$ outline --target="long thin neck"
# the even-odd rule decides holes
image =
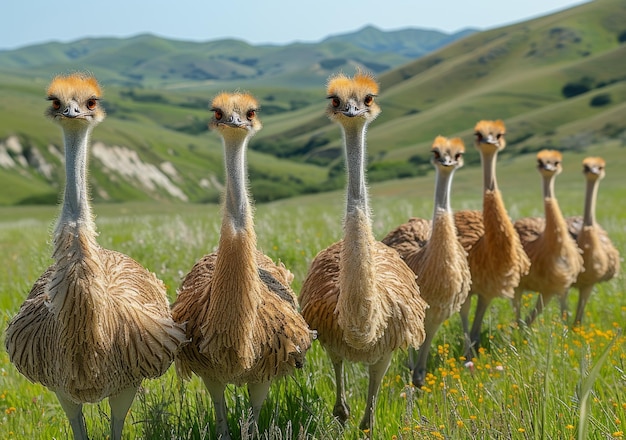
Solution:
[[[257,274],[256,261],[254,255],[256,248],[256,238],[252,216],[252,212],[246,186],[247,182],[247,176],[245,160],[245,151],[247,138],[236,140],[225,138],[224,143],[226,178],[223,218],[216,264],[216,277],[230,280],[228,284],[232,286],[239,285],[241,289],[231,289],[249,294],[251,289],[250,285],[256,282]],[[237,267],[237,271],[233,274],[233,267]]]
[[[382,331],[381,316],[383,316],[376,291],[376,270],[374,256],[376,242],[372,232],[371,220],[368,205],[368,197],[365,179],[365,126],[344,128],[348,177],[347,188],[347,203],[344,224],[344,239],[339,262],[340,272],[339,276],[340,292],[337,305],[339,324],[343,328],[345,341],[353,347],[361,349],[377,341]]]
[[[64,129],[66,181],[61,215],[55,232],[60,231],[68,226],[77,230],[95,230],[93,219],[89,202],[87,183],[88,144],[91,131],[91,126],[80,129]]]
[[[557,200],[555,197],[554,187],[556,174],[555,175],[543,176],[543,190],[544,200],[545,220],[546,222],[544,235],[548,236],[553,233],[557,235],[567,234],[567,228]]]
[[[224,213],[211,287],[211,298],[209,302],[204,329],[210,335],[210,351],[229,359],[231,349],[245,368],[250,368],[256,357],[256,342],[252,336],[258,319],[258,307],[262,300],[260,282],[257,269],[256,252],[256,238],[249,199],[246,188],[247,178],[245,159],[245,150],[246,140],[241,140],[230,143],[224,140],[226,175],[226,185],[224,203]]]
[[[436,216],[438,212],[445,212],[452,213],[450,202],[450,195],[452,179],[455,169],[449,171],[441,172],[438,168],[436,171],[436,181],[434,203],[435,208],[434,211]]]
[[[87,168],[88,146],[91,127],[87,126],[80,129],[64,129],[65,151],[66,183],[63,199],[62,212],[55,228],[53,257],[56,261],[55,269],[48,293],[51,310],[60,317],[58,322],[67,327],[62,331],[68,334],[81,334],[80,338],[74,340],[85,340],[90,338],[103,339],[101,320],[102,316],[99,312],[106,308],[106,295],[104,283],[92,282],[104,273],[96,240],[95,223],[93,219],[89,202],[87,183]],[[78,310],[82,316],[80,320],[75,319]],[[90,277],[83,276],[87,271]],[[77,350],[84,350],[81,345]]]
[[[484,191],[493,191],[497,190],[496,169],[497,151],[488,151],[481,154],[481,159],[483,170],[483,185]]]
[[[542,182],[543,194],[544,199],[549,198],[554,198],[555,193],[554,190],[555,175],[550,175],[548,176],[544,175],[543,178]]]
[[[232,222],[233,227],[237,230],[242,230],[247,228],[251,223],[251,211],[250,204],[246,187],[247,183],[247,176],[245,158],[245,152],[248,139],[247,137],[242,140],[235,140],[229,139],[224,141],[226,176],[225,203],[224,221]]]
[[[348,213],[357,208],[368,214],[368,202],[368,194],[365,176],[365,163],[366,159],[365,140],[366,124],[360,125],[356,124],[343,128],[346,149],[347,183],[347,211]]]
[[[593,226],[595,223],[595,215],[597,194],[599,183],[599,179],[590,180],[587,180],[586,192],[584,206],[584,215],[583,222],[585,226]]]
[[[371,258],[374,239],[368,205],[368,194],[365,179],[365,125],[356,124],[344,127],[347,169],[347,200],[344,224],[344,245],[340,262],[342,290],[356,296],[361,302],[364,296],[371,296],[371,282],[374,270]],[[357,273],[361,274],[358,276],[352,276]]]

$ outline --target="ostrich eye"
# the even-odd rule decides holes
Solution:
[[[434,158],[438,160],[439,158],[440,160],[441,154],[436,150],[431,151],[433,152]]]
[[[331,99],[331,103],[334,108],[338,108],[340,105],[340,101],[338,97],[332,97]]]
[[[479,132],[475,132],[475,138],[476,136],[477,140],[481,140],[483,137],[481,133]]]
[[[367,95],[364,100],[364,104],[367,106],[370,106],[373,102],[373,96],[371,95]]]
[[[252,120],[254,119],[256,115],[256,111],[253,109],[247,111],[246,116],[248,120]]]
[[[555,166],[559,166],[560,164],[560,162],[559,161],[555,161],[554,164]]]
[[[539,166],[543,166],[543,164],[542,160],[538,159],[537,162]]]
[[[60,100],[55,98],[56,99],[52,99],[52,108],[55,110],[59,110],[61,108],[61,104]]]
[[[86,105],[89,110],[93,110],[96,108],[97,104],[97,100],[92,98],[92,99],[87,100],[87,101]]]
[[[497,133],[496,137],[497,139],[501,139],[501,138],[503,134],[501,133]]]
[[[214,112],[214,116],[216,120],[221,120],[223,117],[223,112],[221,110],[217,109],[215,109]]]
[[[457,160],[457,161],[462,157],[462,153],[456,153],[455,156],[455,160]]]

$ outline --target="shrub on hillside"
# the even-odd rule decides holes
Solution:
[[[599,107],[610,104],[611,102],[611,98],[610,94],[606,93],[602,93],[595,96],[590,100],[590,106],[595,107]]]
[[[589,91],[592,87],[589,81],[582,80],[577,82],[569,82],[562,87],[562,93],[565,98],[571,98],[580,95]]]

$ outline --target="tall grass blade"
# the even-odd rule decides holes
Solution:
[[[594,366],[586,377],[584,377],[583,364],[581,362],[581,380],[578,393],[580,411],[579,416],[578,440],[583,440],[587,439],[587,430],[589,414],[588,401],[593,385],[597,378],[599,377],[601,369],[609,355],[610,351],[616,340],[618,340],[621,334],[621,329],[607,346]]]

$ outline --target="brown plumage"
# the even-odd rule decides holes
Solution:
[[[542,150],[537,154],[538,170],[542,177],[545,219],[537,218],[525,218],[517,220],[514,225],[519,235],[523,246],[531,262],[530,272],[522,278],[519,285],[516,289],[513,303],[517,320],[521,318],[521,296],[524,291],[535,291],[540,293],[535,307],[524,320],[529,326],[553,296],[563,297],[569,288],[575,281],[583,267],[583,259],[574,241],[570,236],[554,192],[555,177],[562,171],[562,154],[554,150]]]
[[[432,162],[436,171],[435,201],[432,221],[416,218],[412,218],[389,233],[382,241],[397,251],[415,273],[421,295],[429,305],[425,317],[425,341],[415,355],[415,348],[410,348],[409,361],[413,374],[413,383],[418,387],[423,386],[426,372],[426,366],[431,343],[440,325],[454,313],[459,311],[466,299],[470,288],[471,278],[467,258],[467,254],[458,240],[453,214],[450,205],[450,190],[454,172],[463,165],[462,154],[466,151],[463,142],[458,138],[449,139],[439,135],[435,140],[431,150],[433,154]]]
[[[489,305],[494,298],[512,298],[522,275],[528,272],[530,264],[506,210],[496,179],[496,165],[498,152],[506,147],[505,135],[506,131],[503,121],[479,121],[475,127],[475,145],[480,154],[483,171],[483,211],[462,210],[455,213],[455,221],[460,241],[467,252],[472,282],[469,296],[461,308],[461,316],[466,342],[465,356],[468,360],[478,351],[482,322]],[[470,332],[468,318],[473,294],[478,296],[474,319]]]
[[[9,324],[6,335],[6,347],[12,362],[31,381],[40,383],[55,392],[68,417],[76,439],[88,439],[81,404],[97,402],[108,397],[111,408],[111,439],[120,439],[125,418],[138,387],[144,378],[154,378],[163,374],[171,363],[178,348],[186,340],[183,328],[172,321],[164,284],[153,274],[126,255],[99,247],[96,241],[96,230],[88,200],[86,175],[89,136],[93,127],[103,120],[105,115],[98,102],[101,92],[96,79],[90,76],[75,74],[55,78],[49,86],[48,95],[51,105],[46,114],[62,127],[65,139],[66,184],[62,210],[53,235],[53,263],[37,281],[18,313]]]
[[[218,132],[223,139],[226,170],[226,186],[224,198],[224,217],[217,251],[199,260],[184,278],[171,312],[176,322],[187,323],[187,335],[192,341],[182,349],[176,360],[177,370],[183,378],[189,378],[192,372],[201,377],[210,392],[215,408],[219,435],[223,439],[230,438],[227,421],[224,393],[226,384],[248,385],[254,418],[257,422],[261,406],[267,395],[272,380],[290,373],[303,366],[306,351],[310,348],[314,335],[298,312],[296,298],[290,286],[293,276],[282,264],[278,265],[258,250],[251,205],[246,187],[247,179],[245,156],[248,140],[262,127],[256,113],[258,105],[256,99],[249,94],[239,93],[221,93],[212,102],[213,117],[209,128]]]
[[[410,346],[419,347],[424,339],[423,321],[426,304],[420,296],[414,274],[394,250],[373,238],[364,172],[366,154],[365,135],[367,126],[381,111],[375,101],[378,86],[373,78],[360,72],[353,79],[340,74],[329,80],[327,91],[330,102],[327,111],[329,118],[340,125],[343,131],[348,180],[347,185],[347,202],[344,223],[344,238],[318,254],[311,265],[300,294],[302,313],[311,328],[317,330],[319,339],[332,361],[335,372],[337,395],[333,413],[343,424],[349,416],[349,408],[346,402],[343,369],[343,360],[369,364],[369,384],[366,410],[360,424],[361,429],[373,429],[375,402],[381,382],[396,349]]]
[[[596,222],[595,211],[599,182],[605,177],[605,160],[599,157],[588,157],[583,160],[583,173],[587,182],[584,206],[584,215],[566,218],[569,231],[582,253],[584,270],[580,272],[573,286],[579,290],[579,295],[574,324],[580,325],[584,315],[584,309],[595,284],[609,280],[618,275],[620,268],[620,256],[619,252],[612,243],[606,231]]]

